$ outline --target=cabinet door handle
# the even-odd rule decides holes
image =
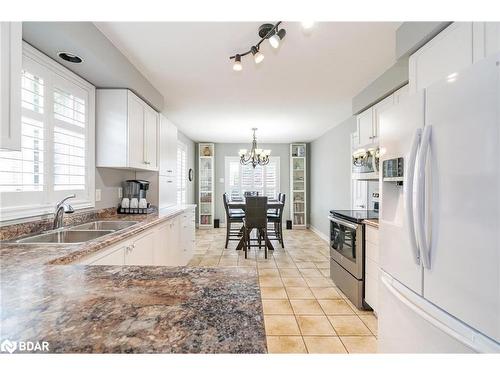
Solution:
[[[147,165],[152,164],[148,161],[144,161],[143,163]]]

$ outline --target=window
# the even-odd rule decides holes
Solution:
[[[5,220],[51,213],[56,202],[69,194],[77,194],[72,204],[75,208],[94,207],[94,108],[95,88],[88,83],[28,45],[23,43],[23,57],[21,93],[22,100],[19,104],[22,108],[21,131],[21,151],[0,150],[0,167],[1,221]]]
[[[254,168],[250,165],[241,165],[239,157],[225,157],[225,191],[229,194],[231,199],[245,196],[244,191],[258,191],[260,195],[264,195],[270,198],[277,198],[280,190],[279,185],[279,173],[280,157],[270,157],[270,162],[265,166],[257,166]]]
[[[178,142],[177,149],[177,169],[178,173],[177,184],[177,204],[186,204],[187,176],[187,165],[186,146],[183,142]]]

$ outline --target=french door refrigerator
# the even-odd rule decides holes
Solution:
[[[436,83],[423,91],[405,98],[398,104],[381,114],[380,137],[382,176],[381,184],[380,235],[379,331],[378,338],[379,352],[435,353],[500,352],[500,54],[483,60]]]

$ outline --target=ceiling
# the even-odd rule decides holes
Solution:
[[[395,62],[395,31],[400,23],[378,22],[333,22],[317,23],[307,34],[298,22],[282,22],[287,34],[280,47],[274,51],[266,41],[261,47],[266,59],[257,66],[250,55],[242,58],[243,71],[234,72],[228,56],[245,51],[259,40],[257,30],[261,22],[106,22],[95,24],[127,57],[163,95],[165,100],[164,113],[182,132],[195,141],[228,142],[246,142],[250,140],[252,127],[258,127],[257,135],[259,142],[284,143],[313,140],[351,115],[351,99]]]

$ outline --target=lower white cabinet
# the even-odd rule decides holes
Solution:
[[[186,210],[166,221],[152,227],[137,235],[102,250],[78,262],[80,264],[103,265],[178,266],[182,266],[187,265],[194,253],[195,230],[194,207]]]
[[[378,229],[369,225],[365,225],[365,300],[372,308],[376,312],[378,308],[378,298],[379,260]]]
[[[156,251],[155,244],[156,235],[155,231],[147,231],[143,234],[139,235],[133,239],[133,242],[129,245],[125,254],[125,265],[155,265],[155,255]]]

